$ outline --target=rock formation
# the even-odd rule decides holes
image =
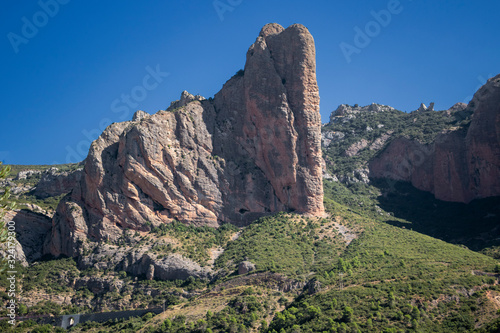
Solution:
[[[293,25],[286,29],[276,24],[269,24],[263,28],[255,43],[248,50],[245,68],[225,83],[221,91],[209,100],[183,92],[180,100],[172,103],[168,110],[149,115],[143,112],[135,114],[133,121],[111,124],[92,145],[85,163],[82,178],[72,192],[61,201],[53,220],[52,233],[45,245],[46,251],[56,256],[62,255],[77,256],[91,243],[117,240],[126,229],[147,231],[151,227],[176,220],[190,224],[216,227],[221,223],[245,225],[259,217],[279,211],[292,211],[314,215],[323,215],[322,160],[318,86],[316,82],[315,50],[313,38],[304,26]],[[161,265],[155,265],[154,276],[161,274]],[[152,263],[147,260],[147,268],[140,271],[145,274]]]
[[[352,144],[344,153],[345,155],[349,157],[356,156],[359,152],[367,147],[368,147],[369,143],[366,139],[361,139],[361,140]]]
[[[238,266],[238,275],[243,275],[255,270],[256,268],[255,264],[249,261],[242,261]]]
[[[394,111],[395,109],[389,106],[373,103],[363,107],[356,105],[352,106],[345,104],[341,104],[336,110],[331,113],[330,118],[330,123],[334,123],[340,121],[345,122],[356,117],[358,114],[372,112],[377,113],[381,112]]]
[[[376,178],[386,178],[410,182],[418,189],[434,193],[436,198],[447,201],[463,202],[467,203],[474,199],[500,195],[500,74],[487,82],[474,96],[465,111],[459,103],[452,108],[464,112],[470,111],[474,113],[469,128],[460,128],[440,134],[432,144],[426,145],[404,138],[395,139],[381,154],[370,162],[370,176]]]
[[[327,148],[328,148],[333,141],[340,141],[344,139],[345,138],[345,134],[341,132],[328,131],[324,131],[323,133],[322,131],[322,147]]]
[[[81,178],[82,170],[80,169],[70,172],[61,172],[58,168],[53,167],[41,173],[41,178],[32,192],[37,198],[45,198],[59,195],[68,193],[77,185]]]
[[[49,235],[51,227],[51,222],[48,216],[28,210],[24,209],[20,210],[10,211],[6,213],[6,221],[14,221],[15,223],[17,235],[16,238],[20,245],[20,248],[16,250],[17,256],[23,264],[31,263],[42,258],[43,252],[44,239]],[[21,258],[24,258],[24,262]]]

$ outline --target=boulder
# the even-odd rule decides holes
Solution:
[[[256,266],[252,263],[249,261],[242,261],[238,266],[238,275],[243,275],[255,270],[256,268]]]

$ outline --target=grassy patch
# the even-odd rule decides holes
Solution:
[[[342,236],[335,231],[332,224],[329,229],[321,228],[332,221],[325,219],[311,219],[289,214],[279,213],[273,216],[261,218],[243,230],[239,238],[233,242],[229,243],[225,251],[216,261],[216,268],[225,268],[230,272],[235,270],[237,265],[244,260],[248,260],[255,264],[257,271],[269,271],[283,274],[290,277],[304,278],[310,273],[327,266],[339,256],[345,246]]]
[[[297,299],[287,310],[275,317],[268,332],[280,332],[283,328],[286,332],[299,331],[322,331],[345,332],[360,330],[364,332],[397,332],[401,331],[442,332],[472,331],[477,319],[486,322],[494,319],[496,313],[488,310],[489,302],[485,295],[486,290],[497,290],[496,279],[481,272],[493,272],[497,263],[494,259],[413,231],[392,226],[383,223],[360,218],[357,222],[363,224],[364,233],[350,244],[345,252],[330,269],[316,276],[322,287],[320,292],[312,296],[305,294]],[[335,210],[347,218],[356,214],[338,205]]]
[[[212,257],[210,250],[216,248],[225,247],[233,234],[240,230],[231,224],[225,224],[218,228],[188,226],[180,222],[174,222],[169,224],[163,224],[156,228],[152,228],[151,235],[155,238],[161,238],[167,235],[170,240],[156,242],[153,248],[154,252],[159,255],[163,254],[178,253],[194,261],[199,263],[203,266],[208,264]]]

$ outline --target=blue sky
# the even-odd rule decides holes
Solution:
[[[436,102],[436,109],[446,109],[458,102],[467,102],[488,77],[500,73],[500,46],[498,42],[500,3],[496,1],[357,0],[347,1],[244,0],[164,1],[96,1],[43,0],[39,1],[4,1],[0,17],[0,55],[2,103],[0,142],[0,161],[13,164],[49,164],[75,162],[84,158],[93,139],[111,122],[129,120],[137,109],[152,113],[165,108],[185,90],[208,97],[213,96],[232,75],[244,66],[246,52],[265,23],[276,22],[286,27],[294,23],[304,24],[314,36],[317,50],[317,68],[323,122],[328,121],[329,113],[342,103],[366,105],[373,102],[390,105],[400,110],[409,111],[417,109],[420,103]]]

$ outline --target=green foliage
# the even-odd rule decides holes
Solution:
[[[354,313],[353,309],[351,307],[347,306],[345,306],[343,310],[343,313],[342,320],[348,323],[352,322],[353,321]]]
[[[3,219],[5,215],[5,211],[14,209],[16,204],[9,202],[10,194],[10,190],[8,187],[0,190],[0,222],[4,223]],[[5,180],[11,171],[11,166],[2,166],[2,162],[0,162],[0,180]],[[0,243],[4,243],[7,239],[7,232],[3,230],[0,234]],[[0,226],[1,227],[5,228],[5,224]]]
[[[495,197],[475,200],[468,204],[441,201],[434,198],[433,194],[415,189],[411,184],[407,183],[373,179],[370,184],[358,183],[347,185],[338,182],[324,181],[325,206],[334,211],[349,211],[364,217],[388,223],[402,228],[411,229],[445,241],[464,245],[473,250],[478,251],[495,258],[500,258],[500,239],[497,232],[490,232],[497,227],[497,221],[495,217],[500,216],[500,197]]]
[[[70,281],[75,278],[79,277],[80,273],[76,266],[76,262],[71,257],[66,259],[55,260],[40,262],[24,269],[22,282],[24,291],[29,291],[39,289],[57,293],[71,291],[72,289],[65,284],[61,284],[61,280],[65,280]]]
[[[181,253],[187,258],[206,266],[211,258],[209,250],[214,247],[225,247],[229,241],[232,234],[240,230],[232,224],[223,224],[220,228],[201,227],[189,226],[177,221],[168,224],[162,224],[158,227],[152,229],[151,233],[156,237],[168,236],[177,239],[181,244],[180,248],[172,246],[174,245],[157,242],[153,249],[154,252],[160,254]]]
[[[62,194],[57,196],[53,196],[44,198],[38,198],[35,196],[28,193],[23,193],[12,199],[20,209],[26,207],[26,204],[32,204],[36,205],[45,210],[50,211],[55,211],[60,201],[66,194]]]
[[[46,314],[57,315],[61,315],[62,313],[62,309],[61,305],[58,304],[51,301],[42,301],[33,306],[33,307],[29,308],[29,312],[30,314],[39,315]]]
[[[239,260],[246,259],[256,263],[259,270],[272,269],[297,278],[305,276],[297,274],[297,265],[306,265],[302,270],[310,278],[315,277],[324,287],[314,295],[304,293],[292,301],[284,310],[276,313],[268,328],[263,318],[277,310],[271,306],[269,298],[254,287],[248,286],[241,288],[239,294],[230,298],[225,308],[220,312],[207,311],[203,318],[194,320],[183,317],[182,312],[155,325],[146,317],[109,323],[79,325],[75,332],[90,330],[105,332],[131,332],[143,329],[147,332],[245,332],[253,331],[270,332],[398,332],[403,331],[448,332],[473,331],[474,318],[481,316],[487,302],[484,290],[497,290],[493,279],[486,275],[473,275],[471,271],[494,272],[497,263],[494,259],[407,229],[400,228],[359,215],[345,206],[330,201],[329,211],[365,231],[345,249],[323,234],[331,220],[326,219],[314,221],[297,215],[281,214],[261,219],[243,230],[237,240],[228,243],[226,251],[217,263],[222,268],[229,266],[234,269]],[[159,281],[141,281],[140,284],[164,290],[175,288],[190,289],[182,283],[198,283],[194,281],[163,282]],[[154,230],[156,234],[184,236],[183,226],[174,226],[169,229]],[[460,291],[473,290],[470,296]],[[199,285],[192,290],[201,290],[205,286]],[[342,289],[338,283],[342,272]],[[494,322],[489,327],[496,327]]]
[[[500,245],[497,232],[490,232],[498,226],[498,216],[500,216],[500,197],[494,197],[476,200],[468,204],[452,202],[446,202],[435,199],[431,193],[420,191],[407,183],[398,182],[390,184],[383,180],[373,180],[372,185],[374,191],[378,190],[382,195],[376,197],[376,204],[391,215],[379,215],[379,219],[396,226],[408,228],[448,242],[464,245],[473,250],[485,253],[495,257],[496,253],[495,249]]]
[[[244,229],[238,239],[228,244],[225,251],[215,262],[215,267],[226,269],[230,272],[234,271],[238,263],[248,260],[255,264],[257,271],[268,271],[280,273],[292,277],[303,278],[312,271],[323,270],[331,265],[343,248],[344,244],[339,237],[335,238],[325,237],[323,242],[318,241],[321,229],[321,222],[305,219],[299,216],[281,213],[272,216],[261,218]]]
[[[31,332],[34,333],[52,333],[53,331],[53,327],[49,324],[44,324],[46,325],[39,326],[34,328]]]
[[[276,316],[269,328],[268,332],[288,331],[296,324],[302,331],[345,331],[396,332],[410,329],[428,332],[450,332],[470,331],[474,323],[471,319],[480,314],[480,307],[486,300],[481,288],[496,290],[495,281],[486,275],[474,275],[473,271],[493,272],[497,262],[491,258],[451,244],[414,232],[364,218],[337,204],[334,211],[347,219],[355,220],[365,231],[359,238],[355,239],[336,262],[332,263],[328,276],[323,282],[330,285],[325,292],[320,292],[314,295],[305,295],[295,300],[288,308],[294,309],[293,318],[285,314]],[[459,290],[479,290],[471,296],[463,295]],[[344,272],[341,289],[338,273]],[[402,261],[406,263],[403,270],[401,265]]]

